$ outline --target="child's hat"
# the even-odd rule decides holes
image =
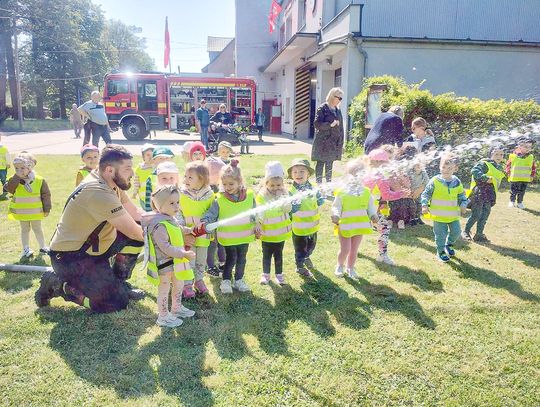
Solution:
[[[292,168],[296,166],[305,166],[308,171],[310,176],[314,174],[314,170],[311,166],[310,161],[306,159],[295,158],[292,162],[291,166],[287,169],[288,177],[292,179],[291,172]]]
[[[91,144],[87,144],[83,146],[80,151],[82,157],[88,152],[92,151],[100,153],[98,147]]]
[[[152,157],[154,158],[161,157],[173,158],[174,156],[174,154],[169,148],[165,147],[158,147],[154,149]]]
[[[218,144],[218,149],[221,148],[226,148],[233,152],[233,148],[230,142],[224,141],[223,141]]]
[[[177,185],[166,185],[160,187],[152,194],[151,201],[154,207],[159,211],[166,202],[169,196],[174,193],[179,193]]]
[[[389,160],[389,154],[385,151],[382,149],[376,149],[371,151],[368,155],[368,156],[371,160],[376,161],[388,162]]]
[[[204,158],[206,158],[206,150],[204,146],[201,142],[194,142],[191,147],[189,151],[189,155],[191,160],[193,155],[196,151],[198,151],[202,153]]]
[[[178,174],[179,172],[178,167],[172,162],[164,162],[160,164],[159,164],[156,169],[156,174],[158,175],[162,173],[174,173]]]
[[[141,148],[141,152],[143,155],[146,151],[150,150],[154,150],[155,148],[155,146],[153,144],[149,143],[145,143]]]
[[[271,161],[266,163],[265,168],[265,179],[276,178],[276,177],[283,178],[284,178],[285,174],[284,175],[284,170],[281,163],[278,161]]]

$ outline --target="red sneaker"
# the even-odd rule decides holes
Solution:
[[[209,291],[203,280],[198,280],[200,281],[196,281],[194,285],[195,285],[195,291],[200,295],[206,295]]]
[[[193,286],[191,282],[190,283],[186,283],[183,289],[182,297],[185,298],[193,298],[197,295],[196,294],[193,290]]]

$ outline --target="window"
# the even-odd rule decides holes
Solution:
[[[291,110],[290,101],[290,97],[287,97],[285,101],[285,120],[284,118],[285,123],[290,123],[290,108]]]
[[[282,24],[281,28],[280,26],[279,43],[279,49],[281,49],[284,45],[286,41],[285,40],[285,24]]]
[[[285,28],[285,42],[287,42],[292,36],[292,16],[290,16],[286,19]]]
[[[157,85],[154,83],[146,83],[145,86],[144,90],[146,98],[147,97],[157,97]]]
[[[334,71],[334,87],[341,87],[342,77],[342,70],[343,69],[339,68]]]
[[[114,96],[120,94],[124,94],[129,93],[129,89],[128,82],[127,80],[108,80],[107,85],[107,95],[110,96]]]

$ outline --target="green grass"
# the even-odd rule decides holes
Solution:
[[[225,297],[219,293],[218,281],[209,281],[212,295],[206,300],[188,302],[198,313],[195,319],[172,331],[156,327],[156,289],[145,281],[144,272],[137,268],[132,282],[148,291],[147,299],[130,305],[126,311],[107,315],[97,315],[60,299],[53,300],[51,307],[38,310],[32,300],[40,275],[0,272],[0,394],[3,405],[186,406],[271,406],[442,405],[531,406],[540,404],[540,220],[540,192],[532,190],[526,194],[527,212],[505,207],[509,195],[503,191],[486,230],[492,245],[459,245],[456,259],[446,266],[435,261],[432,234],[428,226],[392,233],[390,251],[400,266],[376,266],[376,237],[368,236],[362,244],[357,266],[361,279],[357,282],[332,276],[338,244],[332,233],[326,203],[318,245],[313,257],[320,270],[315,281],[305,281],[294,273],[292,245],[286,244],[285,271],[289,287],[260,286],[261,254],[259,243],[254,243],[249,251],[246,275],[254,293]],[[74,181],[79,159],[74,156],[41,156],[36,169],[49,181],[53,195],[53,211],[44,223],[46,234],[50,236]],[[0,244],[1,262],[16,262],[20,251],[18,223],[2,220]],[[281,157],[242,157],[242,166],[247,174],[262,174],[264,162]],[[8,203],[2,201],[0,208],[5,215]],[[259,181],[249,176],[250,183]]]
[[[25,119],[23,122],[23,132],[40,132],[44,131],[67,130],[73,128],[68,120],[52,119],[41,120],[33,119]],[[21,131],[19,128],[19,122],[15,120],[9,119],[3,122],[0,126],[0,131],[13,132],[17,132]]]

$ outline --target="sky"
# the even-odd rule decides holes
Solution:
[[[156,69],[161,71],[165,70],[163,64],[165,19],[168,15],[168,23],[171,45],[171,61],[172,71],[176,73],[179,65],[182,72],[199,72],[209,61],[206,45],[208,36],[234,37],[235,21],[235,11],[234,0],[93,0],[93,2],[100,5],[106,17],[119,20],[128,25],[134,25],[143,29],[140,36],[146,38],[147,52],[154,60]]]

